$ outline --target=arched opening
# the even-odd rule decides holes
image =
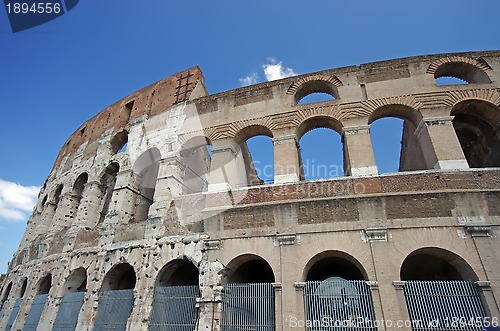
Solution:
[[[55,192],[54,193],[53,199],[54,205],[54,211],[57,209],[61,199],[61,196],[63,188],[63,184],[59,184],[61,185],[58,185]]]
[[[198,286],[199,280],[199,274],[198,269],[191,261],[181,259],[177,259],[172,261],[162,268],[156,281],[156,287],[169,286],[186,286],[193,285]]]
[[[341,137],[342,127],[341,123],[332,118],[320,116],[311,118],[303,122],[299,127],[297,132],[297,136],[299,140],[301,165],[301,178],[307,180],[323,179],[340,177],[344,176],[344,151],[343,142]]]
[[[110,146],[112,154],[116,154],[125,151],[128,140],[128,132],[125,130],[123,130],[119,132],[111,139]]]
[[[297,91],[294,97],[295,105],[300,104],[330,100],[338,99],[339,97],[338,91],[336,86],[330,82],[322,80],[314,80],[304,83]],[[315,94],[321,94],[319,93],[328,95],[329,97],[324,96],[320,97],[312,97],[311,101],[303,100],[308,96]]]
[[[61,301],[57,315],[53,326],[53,330],[75,330],[77,325],[79,313],[83,305],[87,284],[87,277],[86,270],[82,267],[72,271],[72,272],[66,281],[64,291],[65,293]]]
[[[163,326],[168,325],[172,328],[181,329],[185,328],[191,330],[195,329],[197,315],[196,302],[196,298],[200,296],[198,282],[199,274],[198,269],[194,264],[187,260],[181,259],[177,259],[170,262],[162,268],[156,280],[152,314],[150,321],[150,330],[160,330]]]
[[[468,100],[459,103],[452,108],[451,115],[454,116],[453,123],[454,128],[463,151],[470,168],[500,167],[500,131],[495,129],[500,122],[500,109],[489,102],[477,100]]]
[[[20,298],[23,298],[25,294],[27,287],[27,278],[24,278],[21,286],[20,293]]]
[[[328,93],[320,92],[314,92],[303,97],[297,104],[298,105],[302,105],[314,103],[329,101],[335,100],[334,96]]]
[[[110,329],[125,330],[128,319],[132,311],[134,303],[134,290],[136,283],[136,275],[132,266],[127,263],[120,263],[109,270],[103,281],[96,319],[94,325],[94,330],[105,330]]]
[[[52,275],[48,273],[39,283],[38,290],[33,301],[28,315],[25,322],[23,330],[36,330],[46,304],[48,300],[48,294],[51,288],[52,284]]]
[[[252,125],[243,129],[236,135],[235,140],[239,145],[240,149],[236,158],[241,158],[245,166],[243,178],[239,180],[244,183],[244,186],[252,186],[266,184],[274,182],[274,147],[272,142],[273,134],[267,127],[260,125]]]
[[[345,253],[337,251],[325,251],[314,256],[307,264],[304,270],[304,277],[306,281],[306,285],[304,289],[304,298],[306,314],[309,321],[322,321],[324,317],[332,321],[348,321],[353,316],[361,317],[365,320],[374,320],[374,311],[370,288],[365,281],[366,277],[366,273],[359,262],[353,257]]]
[[[488,75],[483,71],[479,68],[471,64],[464,62],[449,62],[445,63],[438,67],[434,73],[434,78],[436,79],[436,83],[439,78],[446,77],[451,77],[465,82],[471,84],[491,83],[491,81]]]
[[[269,136],[259,135],[248,139],[246,142],[250,155],[252,168],[251,170],[251,174],[255,173],[254,177],[250,179],[250,185],[255,185],[270,184],[274,183],[274,148],[272,140]]]
[[[440,77],[435,79],[437,87],[438,86],[458,85],[466,85],[469,83],[459,78],[453,77]]]
[[[275,280],[274,273],[270,265],[261,257],[251,254],[245,254],[234,259],[227,265],[227,283],[224,290],[222,328],[227,330],[240,329],[251,329],[252,326],[258,325],[264,330],[274,330],[275,326],[275,294],[273,284]]]
[[[193,193],[206,192],[208,188],[208,183],[211,161],[211,143],[209,139],[203,136],[198,136],[190,139],[186,142],[182,144],[180,155],[181,153],[182,162],[185,166],[185,168],[182,180],[183,190],[183,194],[189,194]]]
[[[88,180],[88,174],[86,173],[81,173],[75,182],[73,186],[72,193],[72,202],[71,204],[69,213],[71,218],[75,218],[80,204],[84,193],[85,185],[87,184]]]
[[[21,288],[20,296],[16,298],[14,306],[9,316],[9,318],[7,324],[6,330],[11,330],[12,327],[19,313],[21,305],[23,301],[24,291],[25,293],[27,283],[27,279],[25,277],[24,279]],[[1,319],[3,307],[5,306],[5,301],[8,299],[9,295],[5,290],[2,302],[2,307],[0,310],[0,317]],[[8,292],[10,293],[12,289],[12,283],[10,283],[7,289],[9,290]],[[10,290],[9,288],[10,285]]]
[[[126,263],[122,263],[113,267],[107,274],[104,279],[102,287],[101,292],[109,291],[122,290],[132,290],[135,288],[136,280],[136,276],[135,272],[133,268],[130,264]]]
[[[0,316],[1,318],[2,314],[3,307],[5,303],[8,299],[11,291],[12,289],[12,282],[10,282],[7,286],[5,290],[4,289],[3,294],[0,300]]]
[[[423,118],[419,111],[404,105],[393,104],[383,106],[377,109],[370,115],[368,123],[371,125],[370,132],[374,153],[379,173],[384,173],[402,171],[409,171],[424,170],[428,168],[424,155],[421,142],[415,132]]]
[[[376,120],[370,125],[370,135],[375,159],[379,175],[380,174],[398,172],[401,158],[401,145],[404,121],[402,119],[391,117],[387,117]]]
[[[458,255],[443,249],[435,248],[422,248],[411,253],[403,262],[400,273],[401,280],[417,280],[421,281],[450,280],[465,280],[476,281],[477,277],[475,273],[465,260]]]
[[[440,248],[426,247],[417,250],[408,255],[401,266],[400,274],[401,280],[405,281],[403,288],[408,312],[411,321],[420,321],[426,324],[437,320],[444,321],[451,316],[460,320],[468,321],[472,320],[483,319],[486,315],[479,293],[473,283],[477,278],[475,272],[463,258],[452,252]],[[444,327],[443,330],[455,330],[455,328]],[[418,325],[412,324],[415,329]]]
[[[109,165],[106,168],[100,179],[100,183],[102,195],[102,210],[101,208],[99,223],[102,223],[105,217],[109,213],[109,208],[112,198],[114,188],[116,184],[117,177],[120,167],[118,163],[114,162]]]
[[[159,162],[161,158],[160,151],[156,148],[152,148],[141,154],[141,155],[134,164],[133,169],[135,184],[138,192],[135,196],[135,209],[133,221],[145,221],[148,217],[149,209],[153,203],[154,196],[159,169]]]
[[[37,294],[48,294],[51,288],[52,284],[52,277],[50,274],[46,276],[40,281],[38,290]]]

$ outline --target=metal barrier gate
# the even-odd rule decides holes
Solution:
[[[274,288],[271,283],[253,283],[251,284],[228,284],[224,291],[222,325],[222,331],[248,331],[252,330],[259,331],[275,331],[275,297]]]
[[[487,321],[485,312],[478,293],[472,282],[468,281],[406,281],[403,287],[407,308],[412,326],[412,330],[440,331],[451,330],[459,331],[474,330],[483,330],[484,324]]]
[[[134,294],[133,290],[113,290],[103,292],[99,300],[99,306],[93,330],[96,331],[107,331],[111,330],[118,331],[125,331],[126,329],[128,319],[132,311],[134,303]]]
[[[152,313],[149,330],[152,331],[191,331],[195,329],[197,316],[196,299],[200,294],[198,286],[170,286],[166,287],[156,287],[154,297]]]
[[[52,331],[75,331],[77,323],[79,314],[84,301],[85,292],[76,292],[67,294],[63,297],[54,323]]]
[[[8,323],[6,329],[6,331],[10,331],[16,319],[20,309],[23,299],[19,298],[15,300],[16,301],[12,311],[9,317]]]
[[[307,330],[335,331],[340,330],[376,330],[374,310],[370,287],[366,282],[357,280],[353,281],[347,280],[337,277],[332,277],[323,281],[312,281],[306,282],[304,293],[304,300],[306,315],[305,325]]]
[[[24,324],[23,331],[29,331],[31,330],[36,331],[38,324],[46,303],[49,294],[40,294],[36,295],[34,299],[28,315]]]

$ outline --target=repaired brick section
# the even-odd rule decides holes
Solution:
[[[227,211],[223,213],[224,225],[225,230],[241,229],[252,228],[267,227],[271,227],[275,224],[274,220],[274,216],[273,212],[272,207],[268,206],[262,207],[256,207],[244,208],[232,209]]]
[[[452,210],[455,206],[454,200],[450,194],[441,193],[439,194],[411,195],[386,197],[386,214],[388,219],[424,218],[441,217],[452,217]]]
[[[297,204],[298,208],[298,224],[304,224],[332,223],[335,222],[350,222],[359,220],[359,216],[356,199],[341,199],[339,200],[315,201],[299,203]]]

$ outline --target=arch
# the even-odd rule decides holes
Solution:
[[[124,147],[125,147],[128,141],[128,134],[129,134],[127,130],[123,130],[114,135],[110,142],[111,153],[114,154],[124,151]]]
[[[114,188],[116,184],[118,174],[120,167],[119,163],[115,162],[109,164],[102,173],[100,177],[100,183],[102,195],[102,207],[100,213],[100,217],[99,222],[103,221],[108,212],[111,201]]]
[[[401,119],[405,121],[412,122],[413,126],[418,127],[423,117],[420,111],[416,109],[406,105],[400,104],[389,104],[377,108],[373,110],[368,119],[368,124],[372,124],[376,120],[387,117],[393,117]]]
[[[55,208],[57,208],[58,204],[59,204],[63,188],[64,187],[63,184],[59,184],[56,189],[54,193],[53,200]]]
[[[161,159],[161,154],[158,148],[150,148],[141,154],[134,164],[133,169],[133,174],[135,181],[134,185],[139,193],[135,195],[135,210],[133,219],[136,221],[143,221],[147,219],[149,213],[149,209],[153,202],[156,185],[159,169],[159,162]]]
[[[67,279],[65,285],[64,294],[79,292],[86,292],[87,288],[87,274],[85,268],[81,267],[72,271],[70,275]]]
[[[309,94],[320,92],[328,94],[337,99],[339,98],[338,87],[343,85],[341,81],[334,75],[320,74],[311,75],[300,78],[298,80],[291,84],[287,91],[287,95],[294,95],[294,105],[297,105],[299,101]]]
[[[245,127],[239,130],[235,136],[235,140],[239,147],[238,155],[237,158],[241,158],[245,167],[245,181],[247,186],[261,185],[273,181],[274,171],[265,171],[272,175],[262,176],[263,172],[260,167],[265,167],[269,164],[272,168],[274,165],[274,148],[272,144],[273,133],[267,126],[256,124]]]
[[[7,301],[8,298],[11,292],[13,283],[11,281],[7,286],[3,292],[3,294],[0,300],[0,308],[4,302]]]
[[[315,115],[317,116],[312,116],[305,119],[298,125],[296,133],[297,135],[297,139],[300,140],[304,134],[314,129],[319,128],[326,128],[331,129],[335,131],[340,134],[342,134],[342,130],[343,126],[341,122],[337,119],[333,117],[325,115]]]
[[[470,167],[475,168],[492,167],[496,167],[500,166],[500,132],[497,128],[500,123],[500,109],[495,105],[487,101],[475,99],[470,99],[459,102],[455,104],[450,113],[454,117],[452,123],[465,156]]]
[[[273,134],[271,130],[266,126],[258,124],[254,124],[252,125],[246,126],[240,129],[235,135],[235,139],[236,143],[241,145],[243,143],[247,140],[255,136],[257,136],[261,135],[266,136],[270,138],[273,138]]]
[[[174,259],[168,263],[161,269],[155,282],[155,287],[172,286],[176,286],[199,285],[199,270],[191,261],[183,259]]]
[[[351,255],[341,251],[334,250],[324,251],[313,256],[307,263],[303,271],[303,281],[321,281],[331,277],[339,277],[348,280],[368,280],[367,272],[366,271],[358,260]]]
[[[458,78],[471,84],[490,83],[492,82],[488,75],[487,71],[491,70],[490,66],[482,59],[475,59],[459,56],[449,56],[435,61],[428,66],[427,73],[432,74],[435,79],[443,77],[451,77]]]
[[[237,257],[230,261],[227,266],[228,270],[226,277],[227,283],[271,283],[275,282],[275,274],[270,264],[263,258],[257,255],[251,254],[245,254]]]
[[[39,281],[39,287],[38,285],[37,295],[44,294],[48,294],[51,288],[52,284],[52,275],[50,274],[48,274]]]
[[[409,280],[466,280],[477,281],[478,277],[472,268],[462,257],[455,253],[448,250],[436,247],[424,247],[411,252],[405,259],[400,268],[400,279],[404,281]]]
[[[136,274],[134,268],[130,264],[126,263],[121,263],[114,266],[109,270],[104,278],[101,288],[101,292],[117,290],[127,290],[134,289],[136,284]]]
[[[78,197],[76,198],[81,198],[83,194],[83,191],[88,180],[88,175],[85,171],[84,173],[80,174],[75,182],[73,186],[72,192],[73,196]]]
[[[20,293],[19,297],[22,298],[24,297],[27,287],[27,283],[28,279],[25,277],[23,280],[20,291]]]

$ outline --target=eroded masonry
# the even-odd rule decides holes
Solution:
[[[46,181],[23,238],[0,284],[0,330],[341,330],[432,330],[477,330],[499,322],[500,275],[500,50],[412,57],[327,70],[254,85],[211,95],[207,93],[200,68],[194,67],[171,76],[138,91],[113,104],[82,125],[64,144]],[[314,128],[329,128],[342,135],[344,177],[306,181],[299,139]],[[378,175],[370,134],[370,124],[388,116],[404,120],[398,173]],[[245,141],[260,134],[271,138],[274,148],[274,175],[271,183],[260,180]],[[318,91],[330,95],[332,100],[301,104],[303,98]],[[435,80],[448,76],[462,79],[469,84],[439,85]]]

